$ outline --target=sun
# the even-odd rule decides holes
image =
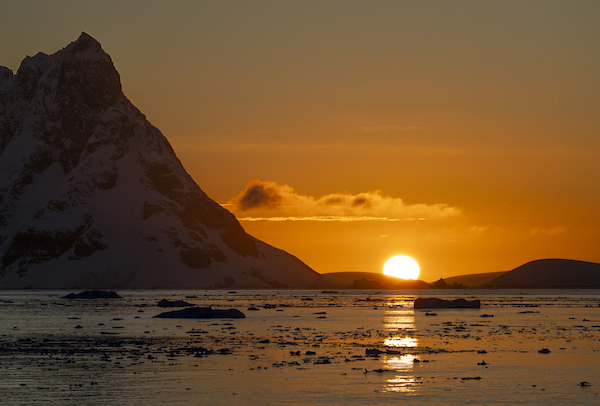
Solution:
[[[396,256],[388,260],[385,264],[383,268],[383,274],[400,278],[405,279],[417,279],[419,275],[420,271],[418,263],[413,259],[407,256],[402,255]]]

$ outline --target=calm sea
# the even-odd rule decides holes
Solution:
[[[0,291],[0,403],[10,405],[216,405],[335,405],[435,404],[440,405],[538,404],[553,405],[600,404],[600,290],[475,290],[434,292],[398,291],[236,291],[117,291],[124,299],[98,300],[63,300],[66,291]],[[152,318],[165,310],[155,306],[160,299],[180,300],[220,309],[235,308],[243,311],[247,318],[198,320]],[[414,310],[411,303],[418,297],[481,299],[481,309]]]

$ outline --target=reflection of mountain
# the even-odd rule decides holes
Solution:
[[[403,280],[399,278],[386,275],[381,273],[367,272],[337,272],[333,273],[322,274],[327,278],[340,284],[345,288],[352,289],[392,289],[401,290],[424,289],[429,289],[432,287],[427,283],[420,280]]]
[[[600,264],[573,260],[559,259],[544,259],[530,262],[508,272],[484,284],[483,287],[538,287],[542,288],[553,287],[600,287]]]
[[[13,74],[8,68],[0,67],[0,288],[88,288],[101,287],[124,288],[276,287],[314,287],[320,276],[295,257],[255,239],[246,233],[233,215],[209,198],[186,172],[167,140],[123,94],[118,73],[98,42],[84,32],[78,40],[52,55],[40,53],[23,61],[17,73]]]

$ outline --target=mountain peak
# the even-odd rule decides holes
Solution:
[[[110,58],[102,48],[101,44],[91,36],[83,31],[78,39],[67,46],[63,51],[70,54],[81,54],[85,58],[108,58],[110,61]]]
[[[78,47],[82,49],[91,48],[97,49],[101,49],[101,47],[100,43],[91,36],[85,32],[82,32],[78,39],[74,42],[71,44],[77,44]]]

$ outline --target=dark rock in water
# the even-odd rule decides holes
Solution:
[[[101,299],[122,298],[114,291],[92,290],[88,290],[77,294],[71,293],[62,298],[69,299]]]
[[[371,356],[375,356],[384,353],[384,351],[374,348],[372,349],[367,349],[365,350],[365,354]]]
[[[186,307],[195,306],[194,304],[181,300],[176,300],[172,301],[165,299],[163,299],[156,304],[158,305],[156,306],[165,308],[172,307]]]
[[[189,318],[198,319],[221,318],[245,318],[245,315],[240,311],[236,309],[229,309],[225,310],[217,309],[213,309],[209,306],[207,307],[189,307],[184,309],[166,312],[165,312],[153,317],[160,318]]]
[[[464,299],[447,300],[436,298],[417,298],[414,302],[414,308],[423,309],[456,308],[481,308],[480,300],[476,300],[468,301]]]

